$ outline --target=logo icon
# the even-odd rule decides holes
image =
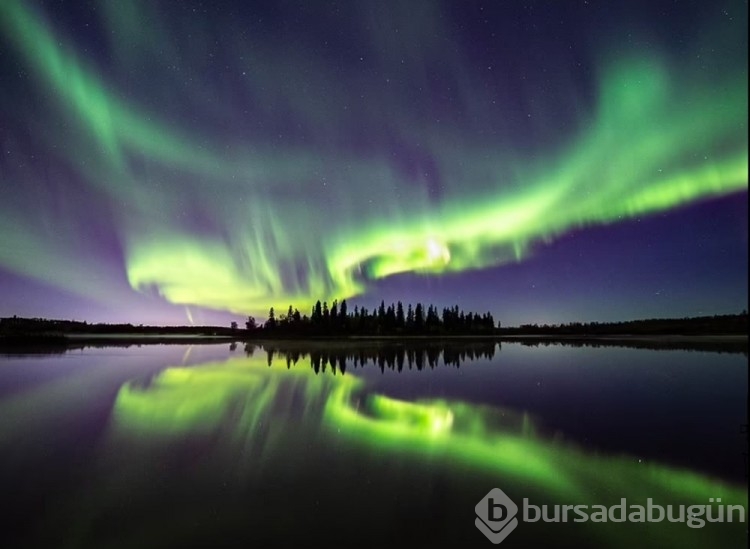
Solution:
[[[475,512],[477,516],[475,523],[476,527],[494,544],[498,544],[504,540],[518,525],[518,520],[515,516],[518,511],[518,507],[503,491],[498,488],[493,488],[475,507]]]

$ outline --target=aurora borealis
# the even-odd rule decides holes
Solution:
[[[175,323],[212,320],[228,314],[264,315],[270,306],[285,308],[290,302],[305,312],[318,299],[346,298],[369,306],[382,298],[488,307],[504,322],[588,320],[739,312],[747,304],[747,8],[745,3],[661,2],[612,3],[567,1],[517,3],[407,2],[57,2],[5,0],[0,7],[0,312],[11,314]]]
[[[615,504],[626,498],[630,504],[644,504],[648,498],[663,506],[709,505],[712,499],[747,509],[747,485],[738,424],[746,420],[747,361],[744,355],[558,345],[533,347],[507,342],[493,352],[476,352],[488,345],[455,341],[438,347],[407,344],[405,350],[432,364],[427,368],[379,369],[394,347],[373,342],[363,354],[360,342],[290,342],[234,344],[156,345],[70,349],[67,353],[2,355],[0,387],[0,481],[12,505],[3,517],[6,546],[110,547],[126,545],[172,547],[200,544],[210,538],[235,546],[269,545],[324,539],[332,546],[349,546],[352,539],[375,538],[379,546],[396,536],[469,539],[468,547],[487,545],[475,530],[470,511],[489,486],[501,486],[516,502],[528,497],[534,505]],[[745,520],[692,527],[684,521],[645,525],[623,522],[521,526],[515,537],[530,547],[551,539],[576,546],[628,547],[638,540],[646,547],[683,546],[728,547],[747,536]],[[362,533],[362,516],[379,525]],[[468,356],[459,369],[453,361],[457,354]]]
[[[645,501],[649,496],[660,502],[701,502],[718,497],[726,504],[741,506],[747,503],[747,486],[728,483],[715,477],[649,460],[647,464],[629,455],[604,455],[538,432],[535,420],[528,413],[506,408],[457,400],[422,398],[412,401],[397,399],[375,392],[361,376],[333,374],[334,370],[316,376],[306,357],[288,370],[282,358],[268,365],[263,352],[258,355],[201,364],[191,367],[168,367],[148,380],[123,384],[113,402],[108,444],[122,451],[145,445],[149,456],[161,456],[184,440],[211,440],[210,456],[204,456],[205,463],[216,464],[233,485],[274,476],[279,463],[296,463],[282,473],[296,478],[321,448],[335,448],[343,458],[335,464],[362,479],[362,471],[387,471],[388,480],[412,497],[417,485],[412,477],[419,469],[460,477],[486,475],[506,488],[529,494],[539,490],[550,501],[608,501],[622,496],[631,501]],[[625,546],[637,537],[632,524],[599,526],[585,524],[585,536],[600,537],[602,546]],[[716,544],[712,539],[696,541],[696,532],[664,523],[649,531],[649,543]],[[333,492],[342,486],[330,480],[345,473],[329,471],[315,478]],[[700,532],[708,537],[728,532],[729,524],[726,529]],[[356,481],[349,487],[361,489]],[[405,512],[398,506],[396,515]]]
[[[452,464],[469,463],[473,468],[490,470],[520,481],[542,485],[548,493],[583,498],[590,486],[606,478],[620,488],[648,494],[649,490],[707,499],[713,491],[740,503],[745,495],[742,489],[712,477],[653,463],[643,468],[626,456],[602,456],[587,454],[578,447],[545,438],[537,433],[533,419],[526,413],[491,406],[439,399],[421,399],[415,402],[402,401],[368,391],[363,378],[350,375],[316,374],[304,363],[289,369],[278,363],[267,367],[265,357],[258,356],[204,364],[191,368],[172,367],[159,372],[147,385],[128,383],[121,386],[113,405],[112,430],[116,433],[158,441],[191,436],[207,436],[221,431],[221,442],[235,448],[237,475],[268,462],[282,439],[308,436],[319,429],[331,436],[393,455],[416,459],[432,456]],[[288,423],[311,423],[301,434],[290,434]]]

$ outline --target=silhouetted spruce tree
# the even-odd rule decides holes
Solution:
[[[338,304],[337,300],[334,299],[334,300],[332,304],[330,313],[331,321],[332,326],[336,327],[337,326],[338,318]]]
[[[398,300],[396,310],[396,330],[403,330],[405,327],[405,318],[403,306],[401,301]]]
[[[340,321],[340,325],[343,331],[347,331],[349,322],[348,314],[348,310],[347,306],[346,299],[343,299],[340,305],[339,312]],[[344,369],[342,367],[342,374]]]
[[[320,300],[318,300],[315,305],[312,314],[311,320],[313,325],[317,327],[321,325],[322,321],[322,308]]]
[[[363,306],[359,311],[358,328],[359,333],[367,333],[367,309]]]
[[[439,326],[439,321],[435,307],[433,305],[429,305],[427,312],[425,323],[426,329],[430,332],[436,332]]]
[[[489,332],[492,332],[494,328],[494,319],[490,311],[489,313],[489,310],[486,314],[485,323],[485,330]]]
[[[421,303],[417,303],[414,313],[414,323],[415,329],[419,332],[423,331],[425,319],[424,316],[423,307]]]
[[[353,315],[349,323],[351,329],[355,332],[359,331],[360,324],[359,311],[359,307],[355,305]]]
[[[265,327],[269,329],[274,329],[276,326],[276,322],[274,308],[270,307],[267,321]]]
[[[395,308],[393,304],[388,306],[386,313],[385,321],[386,327],[386,331],[391,334],[395,329],[396,321],[396,317]]]

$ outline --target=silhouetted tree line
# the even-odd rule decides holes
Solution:
[[[518,327],[504,328],[499,331],[503,335],[713,335],[748,334],[748,316],[746,310],[739,314],[679,318],[667,319],[647,319],[628,321],[603,323],[597,322],[584,323],[576,322],[550,325],[524,324]]]
[[[408,304],[406,309],[401,301],[386,306],[383,300],[377,308],[371,310],[357,306],[350,310],[345,299],[340,302],[334,300],[330,305],[326,302],[317,301],[308,315],[304,315],[290,305],[286,312],[278,316],[273,306],[269,311],[268,318],[261,328],[264,332],[297,336],[304,335],[430,335],[453,334],[494,334],[496,330],[495,322],[490,312],[480,314],[473,312],[465,312],[457,306],[440,310],[432,305],[425,307],[421,302],[414,305]],[[253,317],[248,317],[246,324],[248,330],[260,329]]]
[[[142,324],[136,325],[129,323],[90,323],[85,321],[14,317],[0,318],[0,336],[15,336],[19,335],[48,337],[67,334],[115,334],[158,335],[207,335],[236,336],[242,332],[238,327],[237,322],[232,322],[230,327],[222,326],[147,326]]]
[[[345,300],[332,302],[330,309],[327,303],[318,301],[307,316],[291,306],[279,317],[271,307],[268,319],[262,326],[251,315],[245,323],[246,330],[239,329],[236,321],[229,326],[150,326],[126,324],[89,323],[84,321],[13,317],[0,318],[0,343],[7,343],[14,339],[47,340],[64,342],[65,334],[121,334],[157,336],[185,335],[204,336],[221,336],[241,339],[249,335],[281,337],[360,335],[425,335],[429,336],[452,335],[555,336],[684,335],[748,335],[748,315],[746,310],[739,314],[670,319],[650,319],[604,323],[597,322],[583,323],[578,322],[548,325],[526,324],[516,327],[501,327],[499,321],[496,326],[491,313],[478,314],[461,310],[456,306],[440,310],[432,305],[425,307],[420,303],[406,307],[400,302],[386,306],[384,302],[371,311],[363,307],[356,307],[351,311]]]
[[[381,345],[374,348],[360,345],[349,347],[309,348],[310,349],[270,345],[264,342],[262,349],[266,352],[268,367],[272,366],[276,358],[284,360],[288,369],[297,364],[303,359],[309,358],[309,364],[316,374],[329,370],[334,374],[338,372],[344,374],[349,369],[362,368],[369,364],[376,366],[383,372],[387,369],[396,371],[433,369],[439,366],[460,367],[461,363],[469,362],[482,358],[492,360],[501,344],[492,341],[466,343],[459,345]],[[247,356],[253,356],[258,347],[252,343],[246,343],[245,352]]]

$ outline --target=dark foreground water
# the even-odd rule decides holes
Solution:
[[[153,547],[384,546],[493,547],[475,523],[478,502],[493,488],[499,488],[518,506],[517,526],[502,543],[501,547],[745,547],[747,543],[747,355],[700,352],[483,343],[475,344],[273,343],[262,345],[141,346],[76,350],[58,355],[0,356],[0,489],[2,493],[0,547]],[[678,522],[615,522],[626,515],[645,521],[669,508]],[[479,508],[485,519],[503,518],[498,506],[488,518],[486,500]],[[560,522],[535,521],[537,510]]]

